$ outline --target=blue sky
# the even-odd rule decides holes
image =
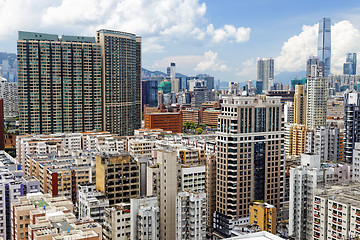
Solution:
[[[304,71],[307,57],[316,54],[317,22],[321,17],[330,17],[332,21],[332,72],[336,74],[341,73],[341,68],[346,52],[360,52],[360,2],[352,0],[345,1],[335,0],[310,1],[306,0],[211,0],[207,1],[195,0],[31,0],[22,0],[12,1],[0,0],[0,19],[3,24],[0,30],[0,51],[16,52],[17,30],[45,32],[57,34],[94,36],[97,29],[104,28],[131,32],[143,37],[143,67],[153,70],[165,71],[170,62],[176,62],[178,72],[189,75],[208,73],[224,81],[236,81],[241,82],[256,78],[256,57],[275,57],[275,73]]]

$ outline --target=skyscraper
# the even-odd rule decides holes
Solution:
[[[169,75],[170,79],[174,79],[176,78],[176,74],[175,70],[176,64],[174,63],[170,63],[169,71]]]
[[[360,142],[360,93],[356,92],[349,93],[344,93],[344,114],[345,112],[344,119],[344,160],[349,163],[352,163],[353,155],[353,151],[356,142]]]
[[[231,224],[249,215],[249,205],[253,199],[262,200],[280,209],[283,195],[283,184],[284,162],[282,151],[283,147],[283,133],[281,123],[282,116],[280,97],[244,97],[232,95],[233,96],[223,96],[222,113],[219,117],[219,129],[216,142],[217,147],[216,160],[216,211],[214,215],[214,230],[224,236],[229,236]]]
[[[269,79],[274,79],[274,59],[272,58],[258,58],[257,61],[257,80],[262,80],[263,84],[263,89],[264,91],[268,91],[269,85]]]
[[[94,37],[66,36],[58,37],[58,35],[28,32],[21,32],[20,30],[17,43],[18,60],[19,98],[19,108],[20,134],[40,133],[71,132],[77,132],[98,130],[102,130],[101,85],[101,46],[95,42]]]
[[[294,123],[299,124],[305,124],[306,120],[306,105],[305,86],[303,85],[297,85],[295,86],[294,103]]]
[[[323,61],[313,57],[307,61],[307,88],[306,111],[306,124],[308,128],[312,129],[318,126],[322,126],[326,124],[327,95],[327,91],[326,80],[324,76],[325,65]]]
[[[343,66],[343,74],[354,75],[356,75],[357,56],[356,53],[347,53],[346,56],[346,61]]]
[[[141,38],[130,33],[108,30],[99,30],[97,33],[97,41],[101,46],[102,61],[103,111],[103,126],[106,131],[123,135],[129,135],[133,134],[134,130],[140,128],[141,124]]]
[[[143,107],[146,105],[150,107],[157,107],[158,105],[158,81],[156,80],[143,80],[142,83],[142,101]]]
[[[331,61],[331,19],[329,18],[322,18],[319,22],[318,46],[318,59],[324,61],[325,66],[324,73],[324,77],[328,77],[330,73]]]

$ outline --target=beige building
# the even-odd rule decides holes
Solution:
[[[207,215],[206,217],[207,233],[212,233],[213,225],[213,213],[215,212],[216,206],[216,159],[215,154],[211,155],[207,155],[206,158],[206,165],[205,182],[206,186],[205,189],[207,201]]]
[[[298,124],[305,124],[306,122],[306,103],[305,86],[303,85],[297,85],[295,86],[294,103],[294,119],[293,123]]]
[[[286,156],[294,156],[292,155],[299,156],[305,152],[306,138],[306,133],[309,131],[305,124],[286,124],[285,127],[285,150]]]
[[[48,194],[35,193],[37,194],[28,194],[27,196],[19,197],[18,202],[12,204],[11,220],[12,226],[12,239],[15,240],[25,239],[26,238],[31,240],[70,239],[76,239],[80,240],[84,239],[98,240],[102,240],[102,227],[91,219],[77,219],[73,213],[73,203],[65,198],[63,197],[52,197]]]
[[[189,148],[180,148],[178,151],[182,166],[183,165],[193,166],[196,165],[205,165],[206,162],[205,157],[205,150],[200,148],[193,148],[187,147]]]
[[[103,234],[104,240],[129,240],[131,233],[131,225],[130,220],[131,216],[130,211],[130,204],[120,203],[122,204],[116,204],[112,207],[108,208],[105,208],[104,221],[103,226]]]
[[[219,132],[217,133],[216,186],[216,211],[214,214],[214,229],[218,235],[228,237],[231,230],[226,221],[234,221],[249,216],[249,205],[252,200],[263,200],[278,208],[282,207],[284,174],[285,167],[283,151],[283,133],[281,124],[282,114],[282,106],[280,101],[280,97],[246,97],[231,95],[223,96],[222,113],[219,117]]]
[[[104,192],[109,199],[109,203],[110,207],[111,207],[118,203],[130,203],[130,198],[138,198],[140,195],[140,165],[132,156],[127,153],[122,153],[112,154],[102,153],[96,156],[96,189],[99,191]]]
[[[155,146],[155,145],[154,141],[147,140],[143,139],[133,139],[128,141],[128,151],[134,155],[137,156],[142,157],[151,158],[152,150]]]
[[[181,191],[181,183],[179,182],[180,174],[179,175],[180,166],[176,151],[171,149],[158,149],[157,152],[157,162],[159,163],[160,187],[158,192],[159,196],[160,218],[160,239],[176,239],[176,204],[177,194],[180,189]]]

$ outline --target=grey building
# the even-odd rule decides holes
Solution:
[[[322,18],[319,22],[318,46],[318,55],[317,57],[325,63],[324,75],[326,78],[330,74],[331,60],[331,19],[329,18]]]
[[[269,90],[269,81],[270,79],[274,79],[274,59],[272,58],[260,58],[258,59],[257,60],[257,80],[261,80],[262,82],[262,90],[267,91]]]
[[[344,94],[344,106],[345,110],[344,121],[344,161],[348,163],[352,163],[353,151],[355,146],[355,142],[359,142],[360,140],[360,93],[356,92],[349,92]]]

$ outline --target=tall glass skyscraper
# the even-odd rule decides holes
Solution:
[[[324,61],[325,65],[325,71],[324,73],[326,78],[330,74],[331,58],[331,19],[329,18],[322,18],[319,23],[318,47],[318,59]]]
[[[346,62],[344,64],[343,70],[343,74],[353,75],[357,75],[356,74],[357,56],[356,53],[347,53],[346,56]]]

